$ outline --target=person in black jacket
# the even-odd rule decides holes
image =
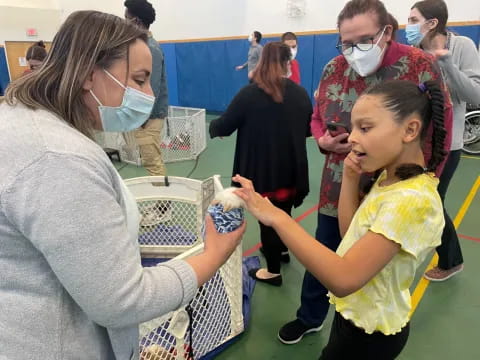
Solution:
[[[310,123],[312,111],[312,105],[306,90],[287,78],[288,66],[291,59],[291,52],[288,46],[279,42],[272,42],[265,46],[261,59],[253,74],[252,83],[242,88],[232,101],[225,113],[210,124],[210,134],[212,138],[229,135],[238,130],[233,170],[233,175],[239,174],[252,180],[258,192],[267,197],[276,206],[291,214],[292,207],[300,206],[309,191],[306,139],[310,134]],[[251,276],[257,280],[278,286],[282,285],[281,260],[289,261],[288,250],[273,229],[260,223],[261,240],[267,264],[267,269],[255,269],[250,272]]]

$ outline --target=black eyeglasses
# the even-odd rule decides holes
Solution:
[[[337,50],[342,54],[345,55],[349,55],[353,53],[353,49],[356,48],[359,50],[364,52],[372,49],[374,45],[374,42],[378,35],[384,32],[386,28],[382,28],[384,29],[380,29],[373,37],[363,39],[361,42],[355,44],[353,43],[348,43],[350,42],[342,43],[339,38],[339,40],[336,46]]]

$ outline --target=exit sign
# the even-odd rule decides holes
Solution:
[[[38,36],[37,29],[34,28],[30,28],[26,30],[26,35],[29,37],[34,37]]]

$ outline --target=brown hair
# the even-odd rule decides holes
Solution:
[[[416,8],[426,20],[436,19],[438,20],[438,24],[435,29],[433,29],[429,32],[428,37],[433,38],[436,34],[440,34],[447,35],[447,29],[446,29],[448,18],[448,9],[446,3],[442,0],[423,0],[415,3],[411,9]]]
[[[288,40],[293,40],[297,41],[297,36],[292,32],[285,32],[281,37],[281,42],[284,42]]]
[[[392,26],[392,30],[391,39],[395,41],[396,39],[396,34],[399,28],[399,26],[398,22],[394,16],[392,14],[388,13],[388,24]]]
[[[351,19],[358,15],[369,13],[375,14],[377,18],[378,25],[383,28],[388,25],[393,25],[390,18],[388,13],[382,1],[376,0],[352,0],[346,3],[346,4],[338,16],[337,21],[337,26],[339,29],[342,22],[347,19]],[[392,18],[394,17],[390,15]]]
[[[43,41],[40,41],[38,42],[28,48],[26,55],[26,59],[27,61],[32,60],[42,61],[42,63],[47,56],[47,52]]]
[[[288,62],[291,58],[291,51],[288,46],[280,42],[270,42],[265,45],[259,62],[254,72],[252,79],[260,88],[273,98],[275,102],[279,103],[283,102],[284,84],[284,77],[287,72],[287,66]]]
[[[147,42],[147,33],[131,22],[126,21],[116,16],[96,11],[78,11],[73,13],[67,18],[54,38],[51,49],[41,69],[25,77],[20,78],[14,81],[8,86],[5,94],[7,103],[12,105],[18,102],[32,109],[42,109],[52,112],[70,124],[79,131],[87,136],[92,137],[92,132],[94,121],[94,116],[84,102],[84,92],[83,85],[96,66],[108,69],[115,61],[126,58],[128,63],[128,53],[129,45],[137,39]]]

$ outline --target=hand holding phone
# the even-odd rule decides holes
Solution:
[[[329,122],[325,125],[327,125],[327,129],[332,137],[334,137],[344,133],[350,133],[348,126],[341,123],[333,122]]]
[[[322,151],[336,153],[341,154],[345,154],[350,152],[352,147],[348,142],[348,138],[350,133],[348,126],[340,123],[333,122],[329,122],[326,124],[327,132],[322,136],[317,139],[318,145]]]
[[[336,137],[337,136],[345,133],[349,134],[350,132],[349,127],[341,123],[333,122],[329,122],[325,125],[327,125],[327,129],[332,137]],[[340,142],[346,144],[349,140],[345,139]]]

